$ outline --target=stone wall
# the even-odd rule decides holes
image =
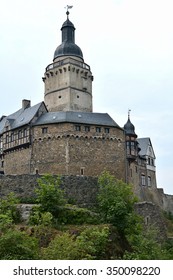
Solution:
[[[25,174],[30,173],[31,153],[31,148],[22,148],[6,153],[5,155],[4,166],[5,174]]]
[[[157,189],[154,190],[146,188],[141,189],[141,193],[143,196],[143,200],[135,205],[135,209],[137,213],[144,217],[144,219],[146,226],[151,225],[156,226],[159,231],[159,236],[164,238],[166,235],[165,225],[163,221],[161,210],[164,210],[173,213],[173,196],[167,195],[163,193],[163,190]],[[62,189],[64,189],[67,199],[71,202],[83,207],[90,207],[95,204],[97,195],[98,189],[97,177],[79,176],[62,176]],[[9,192],[13,192],[19,197],[27,200],[35,195],[33,190],[38,186],[37,179],[41,176],[37,175],[20,175],[16,176],[8,175],[0,175],[0,197],[6,196]]]
[[[38,126],[34,128],[34,138],[32,152],[32,172],[33,174],[37,168],[39,174],[49,173],[53,174],[76,175],[97,176],[101,174],[103,170],[107,170],[118,178],[125,180],[125,153],[123,137],[124,137],[122,130],[117,128],[110,128],[110,133],[104,135],[104,127],[101,128],[102,132],[97,134],[95,125],[90,125],[90,131],[86,133],[84,125],[80,125],[81,131],[75,131],[75,124],[51,124],[53,125],[48,125],[46,134],[42,134],[42,126]]]
[[[62,176],[62,188],[65,192],[67,199],[78,205],[85,206],[89,206],[94,204],[96,200],[97,190],[98,190],[97,181],[97,177],[77,176]],[[18,176],[10,175],[5,176],[0,174],[0,197],[5,197],[9,192],[13,192],[20,198],[27,201],[29,199],[35,196],[35,192],[34,191],[37,186],[38,188],[37,179],[41,176],[37,175],[16,175]]]
[[[135,206],[135,210],[138,214],[144,218],[144,225],[146,228],[150,226],[152,226],[157,229],[158,232],[157,233],[159,239],[166,239],[166,226],[164,222],[164,220],[162,216],[161,209],[156,205],[151,202],[149,202],[143,201],[145,202],[136,203]]]

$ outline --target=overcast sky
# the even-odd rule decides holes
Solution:
[[[95,112],[107,112],[121,127],[126,123],[128,109],[131,109],[131,120],[135,126],[138,137],[150,137],[156,156],[157,179],[158,187],[164,188],[165,193],[173,194],[173,116],[173,4],[173,0],[89,0],[85,1],[75,0],[31,0],[27,1],[21,0],[0,0],[0,78],[1,99],[0,104],[0,115],[7,115],[21,108],[21,99],[32,99],[32,105],[44,100],[44,86],[42,78],[46,66],[52,62],[54,51],[61,42],[61,27],[66,18],[64,6],[69,5],[74,5],[70,12],[70,19],[76,27],[76,43],[82,49],[85,62],[90,65],[94,76],[93,89],[93,103]]]

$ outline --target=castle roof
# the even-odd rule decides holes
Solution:
[[[10,115],[2,118],[0,122],[0,133],[1,135],[4,131],[4,128],[8,125],[10,130],[15,129],[22,126],[26,125],[30,123],[37,113],[40,107],[43,103],[44,102],[41,102],[31,107],[23,108],[22,108]]]
[[[60,112],[48,112],[44,114],[36,121],[35,125],[40,125],[54,123],[61,123],[66,122],[82,124],[88,124],[99,125],[115,127],[122,129],[107,113],[98,113],[84,112],[66,111],[68,112],[62,111],[58,111]]]
[[[142,150],[139,151],[139,155],[142,157],[146,157],[144,156],[148,155],[148,149],[149,145],[152,149],[152,150],[154,157],[155,159],[155,157],[151,141],[149,137],[144,137],[146,138],[138,138],[137,140],[139,144],[139,148]]]
[[[135,132],[135,128],[130,119],[130,117],[128,117],[128,119],[125,125],[124,126],[125,134],[128,135],[132,135],[136,137],[137,137],[136,133]]]
[[[72,22],[71,22],[68,17],[67,19],[63,24],[61,29],[62,33],[62,44],[57,47],[54,54],[54,59],[61,56],[76,56],[82,59],[83,59],[83,55],[82,51],[79,46],[75,44],[75,28]]]

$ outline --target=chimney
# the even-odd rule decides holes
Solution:
[[[26,99],[23,99],[22,102],[22,107],[24,110],[30,107],[31,105],[31,101]]]

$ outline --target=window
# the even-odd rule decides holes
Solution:
[[[101,127],[96,127],[96,132],[100,133],[101,131]]]
[[[3,169],[4,165],[4,161],[1,161],[1,166]]]
[[[148,187],[151,187],[151,178],[152,177],[148,176]]]
[[[141,182],[142,186],[145,186],[146,184],[145,179],[145,175],[143,173],[141,176]]]
[[[151,165],[154,166],[154,161],[155,160],[151,159]]]
[[[22,137],[22,130],[19,130],[18,134],[18,138],[21,139]]]
[[[45,134],[48,132],[48,128],[47,127],[43,127],[42,129],[42,133]]]
[[[105,128],[105,133],[109,133],[110,132],[110,128]]]
[[[84,173],[84,169],[83,166],[80,170],[80,175],[82,175],[83,177]]]
[[[23,133],[25,138],[27,135],[27,129],[25,128]]]
[[[148,159],[148,163],[150,166],[151,162],[151,159],[149,157]]]
[[[85,126],[85,128],[84,128],[86,132],[89,132],[90,130],[90,126]]]
[[[135,166],[136,173],[138,173],[138,168],[139,167]]]
[[[81,131],[81,126],[79,125],[75,125],[75,130],[77,131]]]
[[[14,140],[14,133],[11,133],[11,142],[15,141]]]
[[[6,144],[9,143],[9,135],[6,135]]]

